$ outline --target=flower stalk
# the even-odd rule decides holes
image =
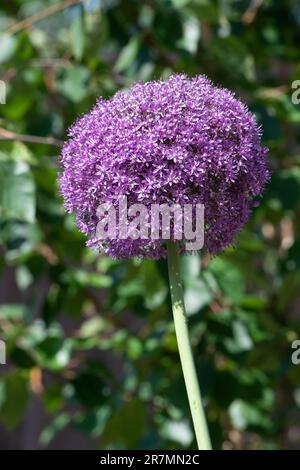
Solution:
[[[180,358],[191,411],[196,438],[199,450],[211,450],[212,448],[206,420],[202,402],[201,393],[198,382],[196,370],[192,352],[183,297],[183,292],[180,268],[179,248],[177,244],[171,241],[167,242],[168,263],[169,279],[173,314],[176,334]]]

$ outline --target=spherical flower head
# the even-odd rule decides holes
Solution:
[[[61,157],[62,171],[60,178],[60,186],[67,211],[75,213],[79,229],[87,236],[89,246],[96,247],[115,258],[126,258],[136,256],[158,259],[166,255],[165,239],[162,235],[154,240],[149,229],[149,236],[135,239],[115,236],[107,237],[104,241],[97,236],[97,210],[100,204],[110,204],[117,208],[120,198],[126,196],[128,206],[139,203],[150,210],[153,204],[183,205],[190,204],[194,207],[198,204],[204,204],[204,249],[215,254],[232,244],[236,235],[247,221],[256,198],[261,194],[269,175],[265,158],[267,151],[260,143],[260,130],[253,115],[229,90],[214,86],[205,76],[189,77],[175,74],[165,81],[161,80],[135,84],[129,91],[120,91],[107,100],[100,98],[93,109],[77,121],[69,131],[69,139],[64,146]],[[185,252],[184,234],[179,246]],[[144,221],[146,227],[151,223],[148,219]]]

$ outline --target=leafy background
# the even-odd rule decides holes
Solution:
[[[238,239],[237,247],[212,260],[190,256],[182,259],[189,324],[214,447],[218,449],[257,449],[300,448],[300,366],[291,364],[292,342],[299,337],[300,315],[300,240],[299,236],[300,152],[300,105],[292,104],[292,81],[300,78],[299,42],[300,38],[300,6],[298,0],[226,0],[91,0],[85,1],[3,0],[0,9],[0,77],[7,85],[7,103],[0,105],[0,274],[0,337],[7,342],[8,365],[0,367],[0,448],[35,448],[170,449],[195,448],[188,408],[178,357],[169,300],[165,262],[114,261],[86,249],[84,239],[75,227],[73,218],[65,214],[57,186],[59,146],[66,136],[66,130],[76,117],[90,108],[98,95],[107,97],[137,81],[166,77],[173,71],[191,74],[205,73],[217,83],[235,91],[254,111],[263,128],[263,141],[270,149],[269,161],[273,176],[262,201]]]

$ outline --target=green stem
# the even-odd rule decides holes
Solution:
[[[168,261],[169,279],[175,328],[178,346],[184,378],[188,396],[197,442],[199,450],[211,450],[212,448],[207,425],[202,403],[201,394],[199,386],[190,342],[186,315],[183,297],[182,281],[181,281],[179,257],[179,249],[176,243],[168,241],[167,252],[168,250]]]

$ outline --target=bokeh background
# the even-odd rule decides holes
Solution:
[[[6,85],[6,104],[0,104],[0,337],[7,342],[7,366],[0,365],[0,448],[129,449],[195,449],[188,406],[178,357],[167,285],[166,262],[139,261],[114,261],[87,249],[84,238],[75,227],[73,217],[65,214],[56,183],[60,147],[69,125],[92,106],[99,95],[106,97],[138,81],[166,77],[171,73],[206,74],[218,84],[229,88],[248,104],[262,126],[264,144],[270,148],[269,161],[273,176],[261,203],[238,238],[236,247],[215,258],[191,256],[182,258],[186,302],[192,339],[214,447],[220,449],[300,449],[300,366],[292,363],[292,342],[300,337],[300,204],[300,105],[292,104],[293,80],[300,79],[300,5],[298,0],[86,0],[2,0],[0,8],[0,78]]]

